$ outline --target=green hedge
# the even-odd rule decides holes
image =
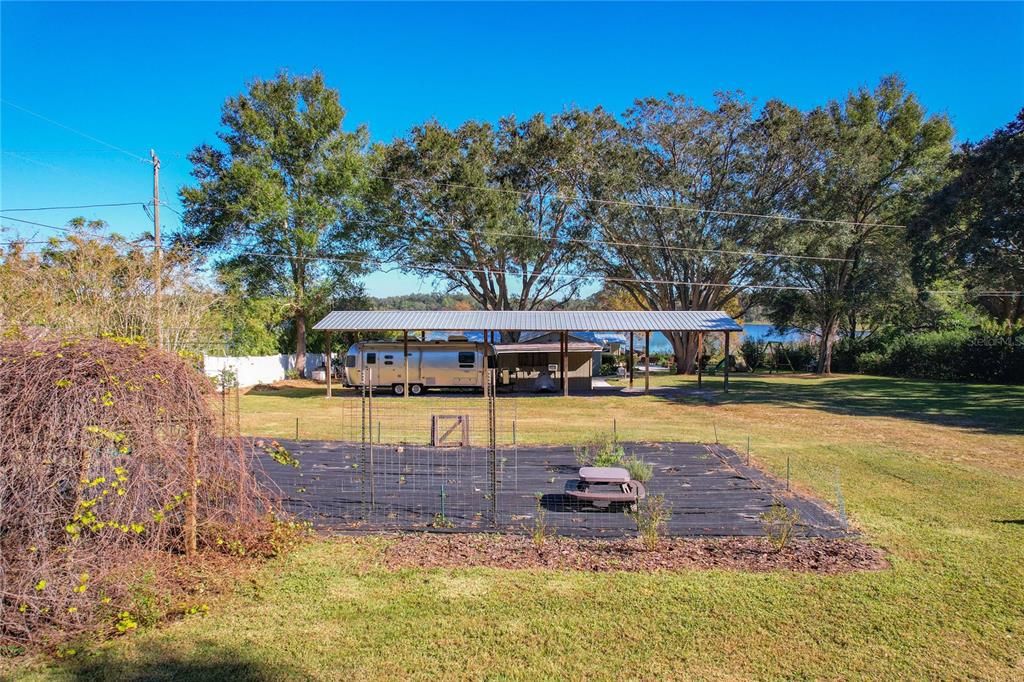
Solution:
[[[861,373],[917,378],[990,383],[1024,384],[1024,336],[1010,336],[981,331],[955,330],[923,333],[899,337],[891,341],[885,348],[863,352],[856,356],[855,369]]]

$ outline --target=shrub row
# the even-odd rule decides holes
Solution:
[[[1017,384],[1024,383],[1024,337],[1002,335],[984,331],[952,330],[937,332],[929,332],[897,337],[881,349],[862,352],[856,356],[856,370],[862,373],[917,378],[972,382]]]

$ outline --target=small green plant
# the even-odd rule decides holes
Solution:
[[[625,455],[624,450],[613,433],[603,432],[594,433],[582,446],[573,449],[578,466],[614,467],[621,465]]]
[[[795,528],[802,521],[798,511],[788,509],[785,505],[775,502],[769,511],[760,515],[762,526],[768,540],[776,552],[781,552],[787,545],[792,538]]]
[[[0,645],[0,658],[12,658],[23,655],[25,652],[25,648],[19,645],[11,644],[6,645]]]
[[[115,623],[115,627],[119,633],[123,634],[131,630],[137,629],[139,624],[133,617],[131,613],[127,611],[121,611]]]
[[[290,466],[294,468],[300,468],[300,461],[295,457],[283,446],[277,440],[264,441],[258,439],[255,443],[256,447],[261,449],[276,462],[284,466]]]
[[[454,528],[455,524],[447,517],[443,513],[439,512],[435,514],[431,523],[432,527],[437,528]]]
[[[126,629],[132,629],[139,625],[146,627],[152,626],[165,615],[170,605],[166,596],[161,593],[156,583],[156,573],[148,570],[136,581],[131,584],[129,588],[131,614],[128,620],[136,625]],[[119,625],[118,630],[124,632]]]
[[[645,484],[649,482],[653,476],[653,466],[643,461],[632,454],[622,462],[622,466],[629,472],[630,478]]]
[[[534,518],[534,523],[531,532],[531,537],[534,545],[538,552],[542,549],[546,542],[554,533],[547,522],[546,517],[547,511],[542,504],[543,493],[538,492],[534,494],[536,502],[536,512]]]
[[[288,553],[300,545],[313,534],[312,523],[308,521],[289,521],[280,519],[271,513],[271,530],[269,540],[272,556],[280,556]]]
[[[671,511],[662,495],[654,495],[638,501],[635,509],[626,510],[626,514],[636,523],[638,533],[643,544],[648,551],[652,551],[658,547],[660,540],[671,517]]]
[[[285,378],[289,380],[296,380],[302,378],[301,373],[296,369],[292,368],[285,371]]]

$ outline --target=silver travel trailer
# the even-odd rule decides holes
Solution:
[[[451,337],[443,341],[431,341],[409,340],[408,345],[408,387],[411,395],[419,395],[429,388],[470,388],[483,389],[483,375],[484,344],[469,341],[464,337]],[[403,395],[405,388],[403,342],[399,341],[369,341],[355,343],[347,350],[342,377],[344,386],[358,387],[367,382],[377,390],[389,390],[396,395]],[[488,364],[490,368],[496,367],[493,354]]]

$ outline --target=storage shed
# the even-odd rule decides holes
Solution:
[[[514,392],[535,392],[541,390],[557,390],[563,375],[561,352],[561,341],[555,331],[519,343],[497,344],[493,346],[499,370],[503,374],[504,384],[512,387]],[[591,389],[594,352],[600,353],[602,346],[572,334],[568,334],[567,359],[564,375],[568,380],[568,387],[571,392],[585,392]]]

